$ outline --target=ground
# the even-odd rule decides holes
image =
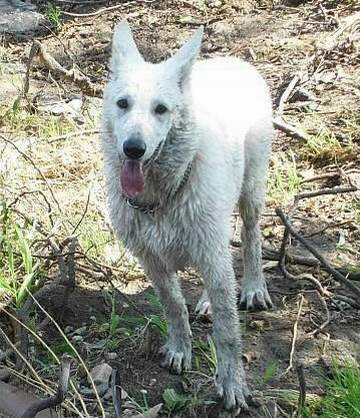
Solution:
[[[360,58],[360,8],[357,1],[234,0],[140,1],[126,2],[96,2],[81,4],[74,2],[39,3],[39,8],[49,19],[49,30],[34,37],[67,70],[74,68],[96,87],[95,97],[83,94],[78,84],[49,69],[49,62],[34,57],[29,73],[29,91],[23,91],[32,40],[25,37],[4,36],[0,51],[0,153],[1,216],[0,257],[0,300],[1,304],[0,371],[11,370],[11,383],[44,397],[56,388],[58,368],[55,358],[67,353],[77,358],[72,380],[79,390],[77,396],[72,389],[62,407],[63,416],[78,417],[85,404],[90,417],[113,416],[113,402],[109,389],[95,399],[86,371],[106,361],[118,372],[123,393],[124,417],[149,412],[147,416],[216,417],[222,414],[220,406],[215,403],[212,378],[216,363],[211,336],[211,319],[196,317],[194,308],[201,291],[201,279],[191,270],[179,274],[189,307],[194,339],[194,358],[192,371],[182,376],[171,375],[160,367],[157,351],[166,334],[166,325],[156,296],[137,263],[115,239],[108,221],[99,143],[101,104],[100,92],[107,78],[112,28],[115,23],[126,18],[132,27],[140,50],[146,59],[154,61],[167,57],[201,24],[206,26],[201,58],[224,55],[234,55],[253,63],[271,86],[275,116],[290,126],[291,132],[276,131],[269,175],[267,204],[262,219],[265,273],[275,308],[268,312],[240,312],[244,340],[243,355],[248,381],[259,404],[250,408],[247,417],[293,417],[298,408],[299,384],[296,366],[302,364],[306,383],[307,404],[314,416],[323,416],[316,405],[325,394],[324,375],[333,362],[357,364],[359,355],[360,325],[359,300],[354,293],[327,273],[296,239],[290,239],[286,268],[293,274],[285,277],[277,263],[285,225],[275,213],[276,206],[291,215],[291,223],[331,264],[353,274],[349,279],[358,279],[360,260],[360,205],[358,187],[360,176]],[[26,322],[38,337],[31,334],[28,342],[29,358],[39,378],[26,368],[14,364],[13,347],[7,352],[6,334],[12,343],[19,342],[19,327],[9,314]],[[241,283],[242,267],[237,214],[233,214],[235,234],[232,246],[236,275]],[[36,295],[44,311],[37,306],[28,307],[30,298],[22,285],[25,279],[33,293],[43,287]],[[331,188],[328,194],[294,200],[296,194]],[[156,414],[151,408],[161,403],[163,407]],[[43,312],[53,316],[59,328]],[[67,285],[75,278],[76,288]]]

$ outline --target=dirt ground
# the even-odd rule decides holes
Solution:
[[[89,81],[101,89],[107,78],[112,28],[116,22],[126,18],[132,27],[140,50],[147,60],[158,61],[169,56],[199,24],[206,27],[201,57],[234,55],[253,63],[271,86],[275,116],[290,126],[291,133],[276,130],[269,177],[267,205],[262,218],[264,245],[264,270],[275,308],[267,312],[241,312],[244,345],[243,354],[248,381],[259,403],[243,415],[254,417],[292,417],[297,407],[299,386],[296,364],[303,364],[308,402],[324,395],[322,378],[332,360],[358,362],[360,335],[359,301],[354,293],[327,273],[297,240],[290,239],[286,268],[293,276],[285,278],[277,263],[284,227],[274,209],[279,206],[286,213],[292,212],[291,223],[332,265],[352,273],[356,286],[360,264],[360,195],[358,191],[332,192],[301,199],[293,206],[294,198],[298,193],[334,189],[355,189],[360,183],[360,7],[357,1],[313,0],[237,0],[138,1],[86,3],[54,2],[65,12],[59,17],[41,2],[38,6],[51,17],[51,30],[35,37],[65,69],[76,68]],[[48,287],[39,297],[41,304],[59,323],[89,369],[105,361],[118,371],[121,387],[126,393],[122,402],[125,416],[134,416],[162,403],[158,416],[217,417],[223,414],[214,397],[212,376],[215,363],[211,340],[211,320],[194,316],[194,308],[201,291],[201,279],[190,270],[180,274],[189,309],[194,339],[194,368],[183,376],[172,375],[160,367],[158,352],[166,330],[160,307],[150,285],[133,259],[114,239],[107,216],[99,146],[101,98],[86,95],[72,82],[50,70],[46,62],[34,58],[29,73],[30,90],[23,96],[23,87],[32,39],[3,38],[0,53],[0,188],[0,194],[12,211],[13,220],[23,227],[37,263],[39,281]],[[71,255],[66,237],[78,235],[79,248],[73,257],[76,286],[63,307],[64,285],[48,286],[62,274],[50,238],[56,243],[66,263]],[[50,320],[44,323],[44,313],[37,309],[29,315],[35,330],[41,324],[40,336],[59,355],[73,351]],[[30,337],[30,349],[33,365],[49,387],[56,387],[57,367],[44,348]],[[79,364],[73,377],[91,417],[104,416],[86,378],[83,368]],[[237,217],[234,213],[235,238],[232,247],[236,274],[241,283],[242,266]],[[0,325],[16,342],[14,323],[2,311]],[[107,417],[114,416],[112,399],[108,391],[100,397]],[[10,382],[45,396],[37,384],[35,389],[13,374]],[[13,368],[12,360],[1,355],[6,348],[0,338],[0,365]],[[62,409],[63,416],[81,416],[69,405]],[[176,402],[163,397],[170,389],[176,390]],[[82,411],[81,405],[71,391],[71,400]],[[293,367],[288,367],[294,349]],[[33,225],[42,225],[43,234]]]

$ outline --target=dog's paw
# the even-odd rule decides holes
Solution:
[[[272,308],[273,306],[265,281],[259,283],[255,282],[248,285],[245,283],[241,290],[240,303],[240,308],[250,310],[267,310]]]
[[[195,310],[195,314],[199,316],[205,316],[210,317],[212,313],[212,308],[206,290],[204,290],[196,306]]]
[[[250,408],[248,405],[253,403],[251,394],[248,388],[245,379],[240,378],[240,373],[238,374],[229,373],[228,375],[222,376],[218,373],[215,380],[216,387],[218,394],[223,400],[224,405],[225,409],[235,411],[237,415],[241,411],[246,411]]]
[[[184,371],[191,369],[191,343],[182,343],[176,344],[170,341],[160,348],[160,353],[163,357],[161,364],[162,367],[166,368],[173,373],[180,374]]]

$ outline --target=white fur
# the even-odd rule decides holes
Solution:
[[[155,287],[163,303],[169,326],[169,338],[162,350],[164,357],[163,365],[177,372],[191,367],[191,334],[186,306],[176,276],[176,271],[186,266],[193,266],[203,275],[206,291],[197,310],[204,312],[211,305],[218,362],[216,378],[216,386],[227,408],[246,407],[246,400],[249,395],[241,363],[241,340],[236,303],[237,293],[229,245],[231,234],[230,220],[233,209],[239,203],[244,224],[242,234],[244,257],[244,277],[240,300],[248,307],[259,306],[267,309],[271,304],[262,271],[259,219],[264,200],[267,168],[272,136],[272,116],[270,95],[266,83],[253,67],[235,58],[217,58],[194,63],[200,48],[202,30],[197,31],[189,41],[169,60],[159,64],[146,63],[138,56],[128,25],[120,24],[113,39],[112,76],[104,93],[104,124],[103,149],[111,219],[117,235],[138,258]],[[145,191],[138,199],[139,204],[159,203],[160,207],[152,216],[127,206],[120,185],[120,170],[124,157],[121,144],[135,132],[140,133],[147,146],[144,161],[149,158],[162,140],[165,144],[160,155],[146,172]],[[169,200],[168,192],[177,188],[190,161],[193,161],[190,177],[182,190]],[[125,94],[133,104],[130,110],[125,112],[117,108],[116,101]],[[169,110],[165,115],[156,115],[153,110],[156,103],[165,103]]]

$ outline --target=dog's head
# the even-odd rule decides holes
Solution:
[[[106,129],[109,130],[113,141],[113,152],[118,154],[121,164],[120,178],[123,191],[130,197],[135,197],[143,192],[144,186],[144,165],[151,164],[161,150],[162,145],[166,139],[171,128],[176,121],[185,105],[187,93],[187,88],[193,64],[197,57],[200,50],[203,28],[198,29],[186,43],[169,59],[158,64],[149,63],[144,61],[137,48],[130,29],[125,21],[116,26],[113,38],[111,63],[110,64],[111,76],[105,91],[104,100],[104,114],[106,122]]]

